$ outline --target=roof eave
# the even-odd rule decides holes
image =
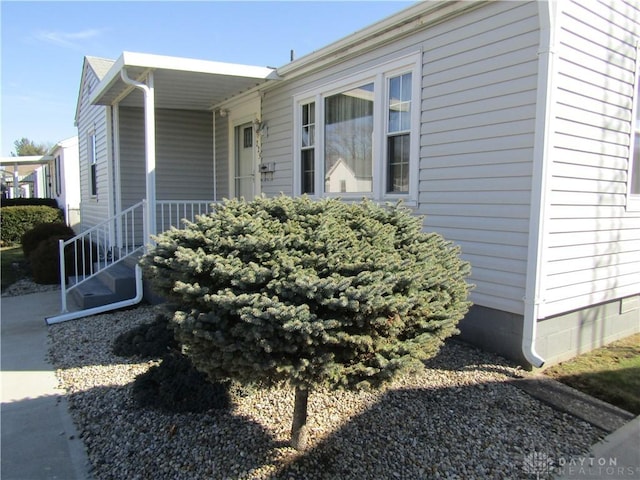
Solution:
[[[173,57],[131,52],[123,52],[100,82],[90,99],[90,103],[95,105],[108,104],[103,98],[106,94],[120,79],[120,72],[124,69],[130,67],[142,68],[146,71],[166,69],[167,70],[211,74],[226,75],[267,80],[274,80],[278,78],[275,69],[271,68],[240,64],[235,64],[179,57]]]
[[[466,0],[461,1],[440,0],[436,1],[420,2],[378,22],[298,59],[277,69],[277,74],[284,78],[290,78],[323,68],[357,54],[371,50],[381,45],[410,34],[419,29],[423,29],[436,24],[470,9],[477,8],[491,0],[472,1]]]

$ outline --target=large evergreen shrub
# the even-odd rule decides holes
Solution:
[[[469,309],[467,277],[471,267],[459,258],[459,249],[436,233],[422,233],[422,221],[401,205],[381,207],[369,201],[349,203],[334,199],[315,201],[305,197],[294,199],[282,196],[274,199],[259,198],[250,202],[230,200],[216,206],[213,212],[179,230],[174,229],[157,237],[157,246],[141,260],[146,275],[153,280],[156,289],[175,306],[175,334],[196,367],[207,373],[212,380],[230,378],[244,383],[289,381],[296,389],[296,410],[292,434],[294,447],[304,448],[307,391],[316,386],[351,389],[376,387],[399,373],[422,368],[424,360],[436,354],[444,339],[456,333],[456,324]]]

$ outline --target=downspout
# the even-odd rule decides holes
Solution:
[[[213,118],[213,127],[212,131],[213,139],[213,192],[213,198],[214,202],[217,202],[217,171],[216,173],[217,168],[216,145],[216,111],[214,110],[212,114]]]
[[[155,177],[156,163],[155,140],[155,109],[154,86],[153,72],[148,72],[146,83],[147,84],[130,79],[124,67],[120,72],[122,80],[126,83],[142,90],[144,95],[145,125],[145,156],[146,178],[146,193],[147,213],[144,228],[144,237],[147,244],[152,244],[153,242],[151,237],[156,234],[156,187]]]
[[[538,52],[538,74],[532,176],[526,284],[524,303],[524,316],[522,340],[522,352],[526,360],[535,368],[542,367],[545,361],[536,351],[536,336],[540,305],[545,301],[541,296],[544,292],[542,285],[544,278],[544,253],[547,223],[546,211],[549,168],[548,163],[551,159],[552,146],[551,142],[553,115],[553,89],[555,47],[556,1],[551,1],[537,2],[540,22],[540,48]]]

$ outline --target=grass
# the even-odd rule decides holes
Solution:
[[[635,334],[552,367],[545,370],[544,374],[576,389],[623,409],[636,415],[640,415],[640,334]]]
[[[4,291],[7,287],[21,279],[26,277],[28,271],[25,265],[26,261],[23,254],[21,246],[15,246],[11,247],[3,247],[0,249],[1,277],[1,290]]]

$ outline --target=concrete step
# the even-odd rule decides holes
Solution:
[[[71,296],[74,302],[82,309],[91,308],[108,304],[134,297],[136,293],[135,288],[135,275],[134,268],[122,262],[114,265],[101,272],[93,278],[80,285],[71,291]]]

